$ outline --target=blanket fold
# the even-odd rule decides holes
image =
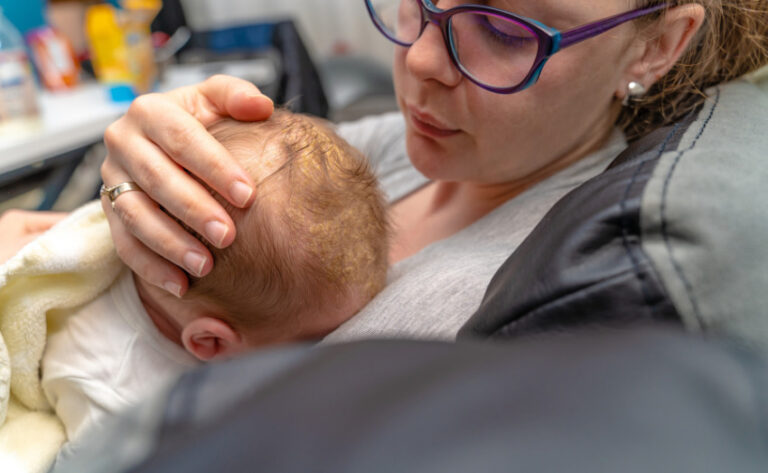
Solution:
[[[21,251],[0,267],[0,471],[5,473],[16,472],[46,471],[66,439],[62,425],[52,412],[41,387],[41,362],[48,333],[48,318],[51,311],[75,308],[93,299],[112,284],[123,267],[115,252],[106,219],[99,202],[95,201],[75,211],[44,234],[24,247]]]

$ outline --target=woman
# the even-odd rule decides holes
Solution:
[[[24,246],[45,232],[56,223],[64,218],[67,214],[56,212],[35,212],[16,210],[11,210],[0,215],[0,249],[0,264],[4,263]]]
[[[371,156],[392,202],[391,214],[395,230],[390,283],[384,292],[331,338],[392,334],[450,338],[476,309],[492,274],[561,196],[603,170],[626,146],[625,138],[633,139],[680,118],[704,101],[704,88],[741,76],[767,62],[766,38],[768,7],[763,0],[635,1],[554,0],[531,2],[494,1],[481,3],[510,10],[539,24],[482,7],[475,11],[449,10],[467,1],[370,0],[367,4],[378,27],[395,43],[394,78],[401,115],[380,117],[338,127],[340,134]],[[161,205],[220,248],[229,245],[236,236],[231,218],[186,171],[199,177],[234,204],[243,207],[253,202],[253,184],[204,127],[227,115],[240,120],[260,120],[269,117],[273,105],[251,85],[233,78],[215,77],[199,85],[164,94],[143,96],[104,134],[109,153],[101,173],[108,186],[133,181],[144,191],[125,193],[111,203],[102,198],[120,256],[137,274],[179,296],[188,285],[183,269],[194,275],[206,275],[213,263],[208,250],[158,209]],[[550,48],[559,40],[563,47],[539,71],[535,47]],[[552,31],[540,24],[566,32],[585,24],[591,25],[551,41],[535,39]],[[420,29],[422,14],[433,20]],[[442,20],[446,10],[455,14],[449,22]]]

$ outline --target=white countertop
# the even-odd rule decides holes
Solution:
[[[109,100],[106,89],[100,84],[94,82],[83,84],[73,90],[53,93],[41,91],[39,101],[42,116],[33,123],[0,128],[0,175],[47,159],[99,141],[108,125],[121,116],[128,109],[129,103],[114,103]],[[165,79],[158,89],[164,91],[199,82],[215,73],[224,73],[249,79],[258,84],[268,84],[276,80],[277,76],[273,62],[267,59],[255,59],[228,63],[172,66],[166,72]]]

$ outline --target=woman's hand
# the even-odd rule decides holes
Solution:
[[[186,231],[162,210],[161,206],[208,240],[212,245],[222,248],[231,244],[235,236],[235,226],[227,212],[191,174],[203,181],[236,207],[247,207],[253,200],[253,182],[225,148],[207,132],[206,127],[223,118],[230,117],[244,121],[266,120],[273,112],[273,102],[248,81],[226,76],[215,76],[200,84],[182,88],[163,94],[149,94],[136,99],[126,114],[107,129],[103,138],[109,153],[100,172],[107,187],[129,181],[135,181],[144,192],[125,192],[116,199],[113,208],[106,197],[102,197],[102,205],[107,216],[118,255],[141,278],[178,296],[186,291],[188,280],[181,268],[196,276],[206,275],[212,267],[212,256],[203,244]]]
[[[46,231],[56,223],[65,217],[67,213],[49,212],[36,212],[17,210],[9,210],[0,215],[0,264],[4,263],[19,251],[25,245],[38,236]]]

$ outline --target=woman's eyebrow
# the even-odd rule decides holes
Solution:
[[[518,15],[538,21],[548,26],[562,30],[566,30],[584,23],[588,20],[589,16],[585,16],[576,10],[566,2],[553,7],[552,2],[544,0],[474,0],[471,3],[498,8]]]
[[[538,21],[542,21],[542,13],[548,10],[541,7],[542,2],[535,0],[527,0],[523,1],[519,0],[474,0],[470,2],[466,2],[485,6],[489,6],[497,8],[522,16],[537,20]]]

